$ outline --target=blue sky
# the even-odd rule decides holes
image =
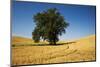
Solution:
[[[49,8],[57,8],[59,11],[64,17],[66,21],[67,22],[71,25],[66,29],[66,33],[61,36],[60,39],[60,40],[64,40],[68,39],[66,40],[76,39],[91,35],[95,34],[95,22],[96,24],[95,19],[96,21],[95,16],[95,6],[88,6],[76,5],[72,5],[56,4],[41,3],[31,2],[14,1],[12,4],[12,35],[21,36],[25,37],[32,38],[32,32],[34,28],[34,26],[35,26],[33,17],[36,13],[40,12]]]

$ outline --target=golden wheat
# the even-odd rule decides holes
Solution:
[[[76,40],[70,43],[67,43],[63,45],[53,46],[48,45],[46,46],[18,46],[12,47],[12,64],[15,65],[20,65],[35,64],[40,64],[53,63],[57,63],[68,62],[72,62],[87,61],[92,61],[96,60],[95,57],[95,35],[90,36],[85,38],[79,39],[81,40]],[[32,43],[34,43],[33,41]]]

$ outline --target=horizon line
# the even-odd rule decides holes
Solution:
[[[92,36],[96,36],[96,34],[90,34],[92,35],[87,35],[79,38],[75,38],[67,39],[63,39],[61,40],[61,38],[59,38],[59,41],[63,41],[68,40],[76,40],[87,37]],[[11,37],[20,37],[24,38],[33,39],[31,37],[18,35],[11,35]],[[41,40],[41,39],[40,38],[40,40]]]

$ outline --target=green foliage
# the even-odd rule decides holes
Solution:
[[[64,18],[56,8],[51,8],[47,10],[42,12],[37,13],[33,18],[36,25],[36,26],[32,33],[33,37],[33,39],[35,42],[39,42],[40,38],[44,39],[42,40],[47,40],[50,44],[54,44],[55,45],[57,41],[59,41],[58,35],[59,36],[60,35],[61,36],[64,32],[65,34],[65,28],[69,26],[69,23],[65,22],[65,19]]]

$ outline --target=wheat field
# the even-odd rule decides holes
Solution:
[[[95,35],[90,35],[92,36],[88,36],[80,39],[74,40],[70,42],[71,41],[64,41],[64,44],[62,45],[53,46],[51,45],[39,46],[41,45],[27,45],[30,44],[34,44],[33,40],[29,39],[22,38],[18,37],[13,37],[12,40],[12,45],[15,45],[13,46],[12,47],[12,65],[21,65],[36,64],[42,64],[57,63],[70,62],[74,62],[89,61],[94,61],[96,60],[96,56],[94,55],[96,55],[95,51],[96,53],[95,49],[96,51],[95,47],[96,49],[95,42]],[[21,46],[19,44],[25,44]],[[20,46],[15,46],[18,45]]]

